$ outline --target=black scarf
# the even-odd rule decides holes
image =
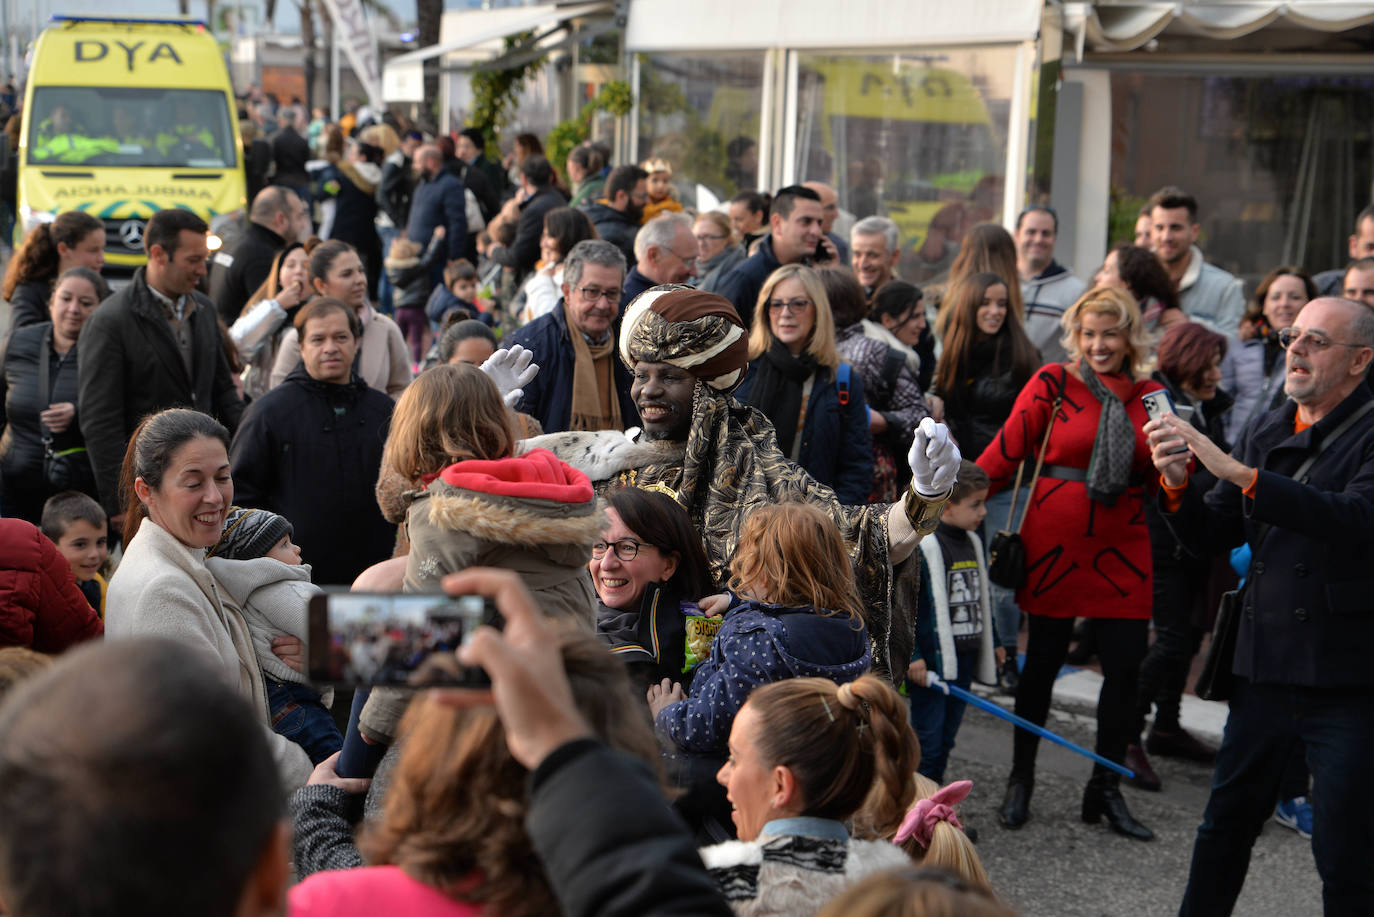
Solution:
[[[758,409],[769,419],[775,430],[780,451],[790,458],[801,415],[803,384],[815,372],[818,365],[808,352],[794,357],[784,344],[774,339],[769,349],[753,362],[754,381],[744,402]]]

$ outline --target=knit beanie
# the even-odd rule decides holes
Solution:
[[[207,551],[207,557],[218,557],[234,560],[245,560],[263,557],[284,537],[292,534],[293,528],[284,517],[269,511],[233,506],[226,517],[224,530],[218,542]]]

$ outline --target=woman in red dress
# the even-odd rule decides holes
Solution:
[[[1017,603],[1029,616],[1027,653],[1015,704],[1016,713],[1040,725],[1046,721],[1055,677],[1065,661],[1075,616],[1095,619],[1104,679],[1098,703],[1097,753],[1120,763],[1131,737],[1137,671],[1147,647],[1153,585],[1149,534],[1144,514],[1147,485],[1154,490],[1149,448],[1140,427],[1148,420],[1139,396],[1160,388],[1146,370],[1149,348],[1138,305],[1127,291],[1099,285],[1085,293],[1061,318],[1071,362],[1044,366],[1021,391],[1006,423],[977,461],[991,478],[993,491],[1013,484],[1019,462],[1028,458],[1026,476],[1029,480],[1056,399],[1060,404],[1021,534],[1026,550],[1026,582],[1017,592]],[[1116,774],[1096,764],[1084,794],[1082,818],[1091,824],[1105,815],[1114,831],[1147,841],[1153,833],[1132,818],[1121,796]],[[1014,735],[1013,769],[999,817],[1004,826],[1017,829],[1027,821],[1039,738],[1020,729]]]

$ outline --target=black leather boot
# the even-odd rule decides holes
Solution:
[[[1034,785],[1033,777],[1022,777],[1014,775],[1009,779],[1003,802],[999,810],[999,821],[1003,827],[1014,830],[1023,826],[1029,819],[1028,808]]]
[[[1082,819],[1085,823],[1096,824],[1104,816],[1113,831],[1133,839],[1147,841],[1155,839],[1153,832],[1132,817],[1119,790],[1120,775],[1099,765],[1095,765],[1093,774],[1085,789],[1082,806]]]

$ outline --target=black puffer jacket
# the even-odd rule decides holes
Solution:
[[[17,329],[8,341],[0,374],[0,425],[4,431],[0,441],[0,477],[10,510],[28,503],[41,510],[42,503],[50,494],[43,473],[44,450],[38,414],[50,404],[65,402],[76,404],[79,396],[77,350],[75,346],[60,358],[51,349],[51,323],[46,322]],[[54,436],[53,449],[59,451],[85,447],[77,416],[64,431]],[[42,402],[39,391],[40,359],[49,359],[49,394],[46,404]],[[18,513],[28,518],[34,512]]]
[[[636,262],[634,251],[634,239],[640,227],[638,222],[630,218],[624,213],[598,201],[584,204],[582,208],[590,219],[602,239],[616,245],[626,257],[628,266],[633,266]]]
[[[384,519],[373,494],[394,403],[386,394],[370,388],[355,374],[347,385],[315,381],[300,364],[280,385],[249,406],[229,451],[237,504],[282,514],[294,526],[293,540],[301,546],[304,559],[313,566],[313,581],[320,585],[348,585],[364,568],[390,557],[395,543],[395,527]]]

